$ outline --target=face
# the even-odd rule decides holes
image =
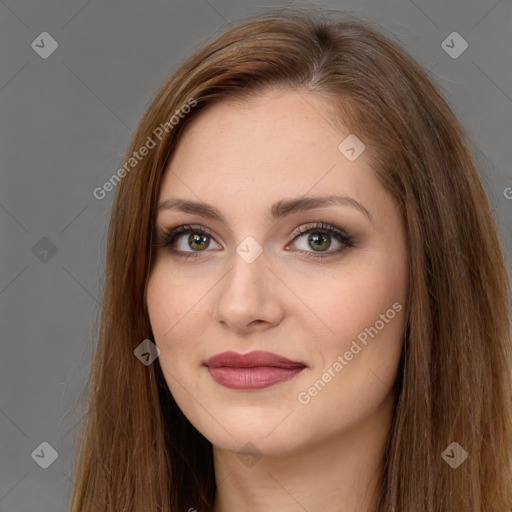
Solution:
[[[407,253],[404,226],[395,203],[376,178],[363,153],[351,160],[352,151],[337,147],[350,133],[333,128],[320,97],[283,89],[262,94],[246,106],[223,102],[206,109],[188,126],[166,170],[160,193],[156,224],[159,244],[147,287],[147,305],[155,343],[160,350],[159,362],[171,393],[186,417],[215,447],[236,451],[250,441],[264,456],[290,453],[356,429],[389,405],[401,352],[407,284]],[[298,364],[275,368],[275,360],[253,359],[252,368],[228,367],[209,367],[204,364],[214,355],[228,351],[245,354],[255,351],[268,351]],[[207,204],[210,208],[180,208],[175,199]],[[327,203],[303,202],[329,196],[343,198]]]

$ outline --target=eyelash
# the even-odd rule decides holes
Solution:
[[[321,259],[337,255],[345,249],[354,245],[354,239],[342,230],[323,221],[307,227],[302,226],[295,231],[291,236],[290,243],[304,235],[310,233],[320,233],[333,236],[344,246],[333,252],[319,251],[321,252],[311,251],[299,251],[304,253],[307,258]],[[185,252],[174,249],[170,247],[179,236],[185,234],[201,234],[213,238],[213,235],[206,229],[201,226],[196,227],[186,224],[167,230],[162,234],[160,243],[156,245],[168,247],[171,252],[177,256],[185,259],[194,258],[199,256],[206,251],[189,251]]]

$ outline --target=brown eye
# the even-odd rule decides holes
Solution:
[[[330,235],[322,233],[316,234],[309,234],[307,242],[316,249],[324,250],[329,249],[331,243],[330,239]]]
[[[305,253],[306,257],[315,257],[320,258],[338,254],[348,247],[352,247],[354,243],[352,238],[340,229],[325,223],[320,223],[308,228],[299,228],[298,233],[294,233],[295,238],[299,243],[295,242],[296,247],[298,244],[298,250]],[[334,250],[328,251],[332,246],[334,242],[335,246]]]
[[[195,250],[201,251],[209,247],[210,240],[209,235],[204,234],[200,233],[194,233],[190,234],[187,240],[187,246]],[[179,238],[181,237],[176,237]]]
[[[198,256],[201,252],[205,252],[210,246],[213,239],[212,235],[205,229],[201,226],[182,225],[175,228],[164,234],[159,245],[165,246],[176,255],[187,257],[194,256]]]

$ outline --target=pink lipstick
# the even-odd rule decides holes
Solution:
[[[218,383],[232,389],[245,390],[261,389],[291,379],[308,366],[301,362],[293,361],[273,353],[260,351],[255,351],[245,354],[240,354],[233,352],[225,352],[215,355],[204,363],[213,379]]]

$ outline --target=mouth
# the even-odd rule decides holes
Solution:
[[[291,360],[269,352],[256,351],[246,354],[240,354],[233,352],[225,352],[212,357],[204,363],[213,379],[218,383],[228,388],[240,390],[252,390],[265,388],[291,379],[308,367],[305,363]]]

